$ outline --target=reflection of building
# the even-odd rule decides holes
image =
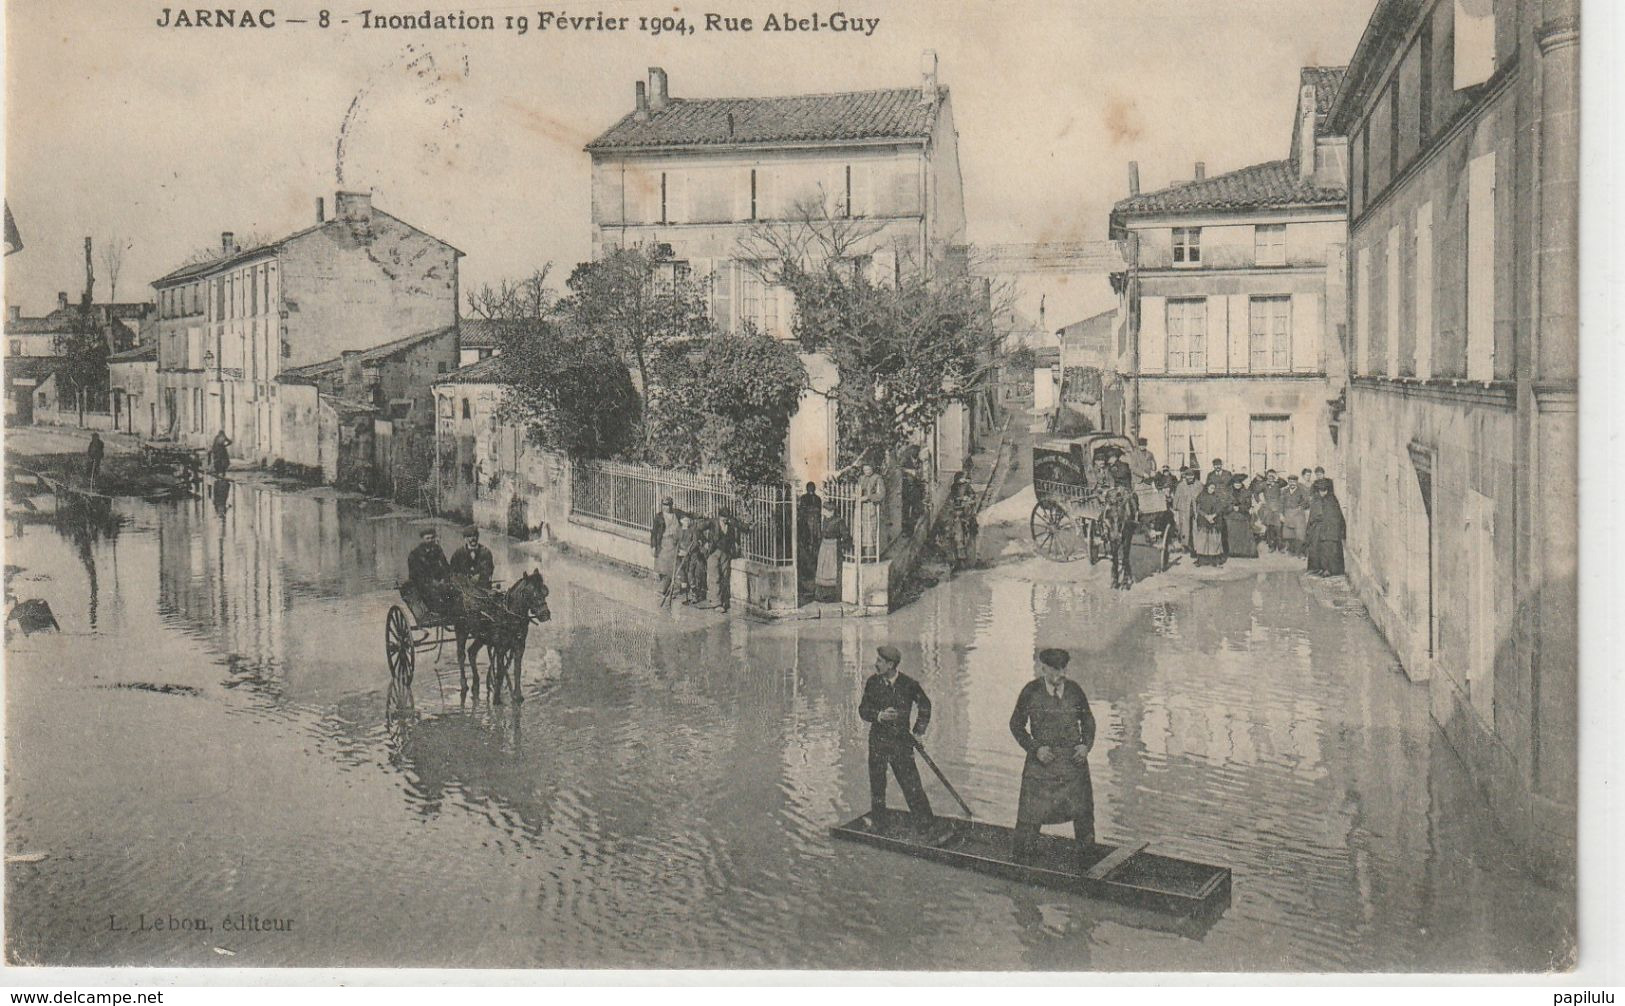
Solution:
[[[799,219],[804,209],[876,228],[850,256],[868,259],[876,275],[892,276],[897,268],[932,264],[949,248],[964,243],[965,223],[954,121],[948,91],[937,83],[935,54],[929,54],[920,87],[791,97],[704,99],[671,97],[664,69],[650,67],[648,87],[637,81],[635,109],[586,146],[592,158],[592,237],[594,257],[635,245],[658,251],[674,274],[712,277],[712,314],[725,329],[749,323],[770,336],[789,337],[794,304],[788,291],[763,283],[741,242],[762,224]]]
[[[1341,243],[1345,234],[1346,142],[1325,120],[1342,68],[1306,67],[1301,72],[1289,157],[1208,178],[1199,163],[1195,180],[1140,194],[1136,174],[1130,173],[1132,194],[1112,211],[1112,235],[1128,240],[1130,262],[1125,287],[1130,325],[1121,370],[1127,378],[1126,425],[1148,439],[1154,454],[1172,466],[1222,457],[1231,471],[1293,470],[1325,463],[1330,456],[1327,375],[1338,371],[1337,340],[1327,335],[1342,313]]]
[[[1578,3],[1568,0],[1458,0],[1427,5],[1379,3],[1332,109],[1330,126],[1351,138],[1350,375],[1345,432],[1350,575],[1411,676],[1431,679],[1433,713],[1488,794],[1500,820],[1539,864],[1572,879],[1575,850],[1577,751],[1576,499],[1577,424]]]
[[[203,446],[222,428],[233,441],[233,455],[260,460],[282,457],[283,439],[279,428],[277,376],[285,370],[338,358],[346,351],[367,350],[410,335],[456,326],[459,250],[373,206],[368,194],[339,192],[329,220],[318,200],[316,224],[279,240],[240,250],[231,232],[224,233],[219,257],[178,268],[153,283],[158,299],[159,380],[163,399],[158,414],[164,430],[184,441]],[[446,359],[447,370],[456,364],[455,345]]]

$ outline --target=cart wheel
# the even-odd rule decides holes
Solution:
[[[391,606],[386,621],[386,651],[392,679],[406,685],[411,684],[415,667],[415,648],[405,615],[399,606]]]
[[[1068,562],[1078,558],[1078,531],[1077,524],[1060,504],[1052,500],[1043,500],[1035,506],[1030,519],[1030,526],[1035,549],[1040,556],[1048,560],[1058,562]]]
[[[1159,571],[1165,572],[1169,569],[1172,549],[1173,529],[1171,522],[1164,527],[1161,538]]]
[[[1087,540],[1087,548],[1090,565],[1098,564],[1106,555],[1106,545],[1101,522],[1097,520],[1091,520],[1086,522],[1085,532]]]

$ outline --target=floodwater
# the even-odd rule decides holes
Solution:
[[[50,964],[1229,970],[1497,970],[1559,967],[1572,960],[1574,901],[1525,877],[1426,711],[1425,690],[1406,682],[1362,612],[1339,588],[1237,561],[1213,574],[1176,569],[1125,595],[1106,590],[1104,567],[1047,565],[991,532],[992,566],[941,584],[892,617],[763,624],[696,610],[658,611],[648,582],[540,548],[492,540],[500,579],[539,566],[551,584],[554,621],[532,631],[521,707],[460,702],[454,658],[421,654],[410,696],[390,696],[382,629],[419,522],[354,501],[239,483],[225,498],[175,504],[118,503],[103,521],[10,524],[6,550],[18,596],[48,598],[64,631],[14,640],[8,648],[6,781],[8,958]],[[1177,931],[1155,916],[831,840],[826,829],[868,807],[864,728],[854,710],[877,643],[894,643],[937,707],[927,746],[981,818],[1013,820],[1022,758],[1006,724],[1036,644],[1068,646],[1101,728],[1091,762],[1102,838],[1150,841],[1153,849],[1234,869],[1233,906],[1205,931]],[[935,807],[952,811],[951,798],[927,775]]]

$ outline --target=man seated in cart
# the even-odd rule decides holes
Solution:
[[[451,582],[451,567],[437,540],[437,531],[431,527],[420,532],[420,544],[408,555],[408,578],[407,586],[431,613],[445,617],[454,615],[457,610],[457,593]]]
[[[478,527],[470,526],[463,531],[464,547],[456,551],[449,561],[449,573],[455,584],[472,586],[486,590],[490,589],[494,572],[494,558],[490,550],[480,543]]]

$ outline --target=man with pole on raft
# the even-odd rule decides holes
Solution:
[[[917,681],[899,670],[901,654],[894,646],[878,646],[874,672],[866,682],[859,708],[860,718],[870,724],[868,761],[871,795],[871,819],[873,827],[879,828],[886,817],[886,793],[888,768],[896,777],[912,815],[920,826],[933,827],[937,822],[922,784],[914,756],[916,738],[926,734],[931,716],[931,702]]]
[[[1040,826],[1068,821],[1073,823],[1078,869],[1082,867],[1095,839],[1092,784],[1086,759],[1095,739],[1096,724],[1082,687],[1064,674],[1070,659],[1068,650],[1049,648],[1037,653],[1037,677],[1022,689],[1010,721],[1010,730],[1027,755],[1023,772],[1012,853],[1017,862],[1032,862],[1037,858]]]

